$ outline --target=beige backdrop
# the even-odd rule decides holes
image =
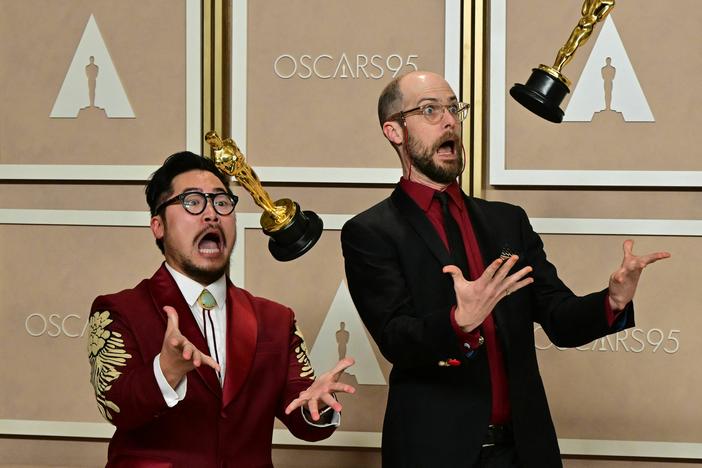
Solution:
[[[162,0],[112,2],[105,0],[0,0],[0,180],[4,164],[68,164],[155,165],[186,144],[185,3]],[[146,226],[142,181],[12,181],[0,183],[0,338],[0,420],[101,422],[91,391],[83,330],[90,303],[96,295],[126,288],[151,275],[162,259]],[[395,72],[417,67],[442,72],[444,68],[444,0],[326,1],[248,1],[246,114],[232,108],[233,125],[246,125],[248,159],[256,166],[355,168],[397,168],[396,156],[380,134],[375,110],[377,95]],[[702,352],[695,307],[699,300],[694,283],[698,237],[636,236],[637,252],[668,248],[675,257],[645,272],[637,299],[637,332],[577,350],[547,349],[537,352],[560,438],[605,439],[702,443],[695,390],[700,383],[695,358]],[[657,123],[599,122],[555,126],[541,121],[508,100],[505,118],[507,169],[657,169],[698,170],[692,138],[699,99],[690,83],[702,65],[693,50],[702,9],[692,0],[643,1],[619,4],[613,16]],[[256,229],[246,229],[245,247],[233,263],[243,266],[246,289],[294,307],[308,343],[314,343],[344,274],[337,228],[328,228],[314,249],[295,262],[278,263],[268,254],[265,236]],[[697,191],[499,187],[485,182],[484,197],[521,204],[533,218],[699,219],[702,198]],[[83,113],[73,120],[48,118],[90,13],[94,15],[135,114],[135,119],[111,119]],[[534,65],[550,62],[576,22],[581,0],[508,2],[506,92],[513,82],[523,82]],[[542,237],[564,280],[580,293],[602,288],[620,259],[623,235],[546,235]],[[0,466],[102,466],[108,445],[101,434],[76,437],[0,436]],[[354,215],[390,194],[391,186],[373,184],[322,185],[302,182],[266,186],[274,200],[286,196],[323,215]],[[377,447],[289,446],[276,446],[273,460],[278,467],[336,467],[381,466]],[[359,385],[356,397],[341,397],[346,409],[341,431],[377,433],[381,429],[387,386]],[[669,462],[658,460],[571,459],[566,467],[654,467]],[[565,71],[576,83],[598,32]],[[261,212],[245,193],[241,192],[240,214]],[[386,378],[390,368],[373,344],[373,354]],[[675,27],[660,35],[663,19],[674,18]],[[548,348],[550,343],[537,331],[539,347]],[[304,67],[320,57],[316,71]],[[109,221],[91,222],[105,212]]]
[[[609,111],[596,115],[591,123],[568,122],[558,125],[530,117],[529,112],[508,96],[507,103],[506,130],[506,168],[512,169],[683,170],[702,170],[694,135],[698,126],[694,114],[702,104],[702,98],[689,83],[689,77],[696,75],[702,62],[698,52],[691,46],[699,37],[698,26],[701,15],[698,2],[694,0],[678,0],[667,2],[645,0],[636,2],[618,2],[611,16],[656,122],[625,122],[621,116]],[[524,83],[533,68],[542,63],[552,65],[558,50],[565,42],[579,17],[582,0],[570,0],[557,3],[541,0],[532,2],[508,1],[507,24],[506,90],[515,83]],[[571,63],[564,67],[563,72],[572,81],[571,98],[596,41],[602,25],[598,25],[588,42],[577,51]],[[615,76],[614,94],[618,85],[617,80],[624,80],[624,74],[620,70]],[[673,16],[676,22],[674,27],[665,26]],[[561,107],[565,110],[568,104],[567,99]]]
[[[147,2],[128,0],[117,4],[109,1],[80,0],[70,1],[32,0],[26,1],[2,0],[0,23],[1,54],[0,91],[4,110],[0,116],[0,164],[80,164],[115,165],[128,164],[151,165],[160,163],[162,154],[169,154],[185,147],[185,10],[183,1],[151,0]],[[104,112],[87,109],[80,112],[77,118],[48,118],[91,14],[95,20],[136,118],[105,118]],[[107,65],[96,62],[101,67],[97,75],[97,86],[100,87],[100,74],[107,74]],[[79,57],[81,66],[89,65],[89,56]]]
[[[248,48],[247,131],[249,159],[257,166],[368,167],[372,168],[397,167],[395,155],[378,136],[377,97],[382,86],[397,74],[418,68],[444,72],[444,0],[330,2],[323,0],[298,0],[285,2],[248,2]],[[240,111],[233,109],[233,120],[241,119]]]

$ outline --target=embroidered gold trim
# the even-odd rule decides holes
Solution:
[[[299,345],[295,348],[296,357],[298,362],[301,366],[300,377],[308,377],[312,380],[315,380],[314,370],[309,359],[306,344],[303,335],[296,322],[294,334],[299,337],[301,341]]]
[[[112,412],[119,413],[121,409],[111,401],[107,400],[105,395],[111,388],[113,383],[122,373],[116,369],[126,366],[126,360],[133,357],[124,350],[124,342],[120,333],[106,329],[113,322],[108,311],[94,312],[89,321],[89,337],[88,350],[91,367],[91,383],[94,389],[99,411],[106,420],[112,421]]]

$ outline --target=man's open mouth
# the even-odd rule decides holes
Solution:
[[[455,154],[455,149],[456,145],[455,140],[451,139],[440,144],[438,148],[437,149],[437,153],[440,154]]]
[[[216,230],[210,230],[203,234],[198,242],[198,249],[200,253],[205,254],[215,254],[223,251],[224,241],[222,234]]]

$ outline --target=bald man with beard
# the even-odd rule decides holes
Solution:
[[[537,363],[534,339],[534,323],[539,323],[554,344],[561,347],[575,347],[634,325],[633,297],[641,271],[648,264],[669,256],[665,251],[640,257],[632,254],[632,241],[625,241],[623,265],[610,276],[608,288],[582,297],[576,296],[557,276],[556,268],[547,260],[540,237],[534,232],[524,211],[518,206],[468,197],[456,182],[464,167],[460,124],[468,116],[469,106],[460,102],[447,82],[435,73],[417,71],[396,78],[385,87],[379,99],[378,112],[382,133],[398,154],[403,174],[391,196],[351,219],[343,228],[341,238],[349,289],[358,312],[383,354],[392,364],[382,443],[383,467],[558,467],[562,466],[557,439]]]

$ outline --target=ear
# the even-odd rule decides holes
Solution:
[[[164,236],[164,224],[162,219],[160,215],[156,215],[151,218],[150,223],[150,227],[155,239],[162,239]]]
[[[404,138],[404,129],[401,123],[394,121],[388,121],[383,124],[383,132],[386,138],[394,145],[398,146],[402,145]]]

